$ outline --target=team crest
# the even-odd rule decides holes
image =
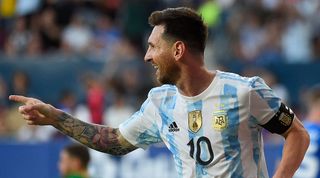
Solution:
[[[286,114],[284,113],[281,114],[279,119],[281,124],[285,126],[289,126],[291,124],[292,120],[292,118]]]
[[[202,115],[201,110],[194,110],[196,111],[192,111],[188,113],[188,125],[190,130],[195,133],[199,131],[202,125]]]
[[[226,112],[222,111],[221,111],[214,113],[213,117],[213,121],[212,126],[215,130],[221,131],[227,128],[228,126],[228,118]]]

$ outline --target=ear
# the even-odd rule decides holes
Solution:
[[[173,45],[173,54],[176,61],[180,60],[184,54],[185,52],[185,44],[181,41],[176,41]]]

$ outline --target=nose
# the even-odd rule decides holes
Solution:
[[[150,58],[146,58],[145,56],[144,61],[147,62],[151,62],[153,60]]]
[[[144,57],[144,61],[147,62],[153,61],[152,60],[152,59],[149,49],[149,47]]]

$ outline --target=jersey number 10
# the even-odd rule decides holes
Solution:
[[[195,155],[196,161],[200,164],[205,166],[211,163],[214,157],[214,155],[211,144],[210,140],[206,137],[202,136],[203,137],[199,137],[197,140],[193,138],[189,141],[187,145],[190,146],[190,151],[189,153],[190,157],[194,159],[194,153]],[[201,157],[201,153],[207,150],[201,150],[204,148],[200,146],[204,144],[206,144],[206,147],[208,151],[209,155],[209,159],[205,160],[204,161]],[[196,146],[196,151],[195,148],[195,144]]]

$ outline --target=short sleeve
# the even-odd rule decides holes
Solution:
[[[267,123],[278,111],[280,107],[281,103],[281,99],[275,95],[271,88],[265,84],[264,80],[258,77],[254,77],[251,84],[249,94],[249,108],[251,116],[253,116],[257,121],[258,125],[263,125]]]
[[[156,123],[156,109],[150,98],[150,93],[148,99],[144,102],[139,111],[138,111],[134,114],[126,121],[121,124],[120,123],[119,129],[124,138],[129,142],[135,146],[140,147],[144,149],[146,149],[148,145],[160,142],[162,141],[160,135],[159,130]]]

